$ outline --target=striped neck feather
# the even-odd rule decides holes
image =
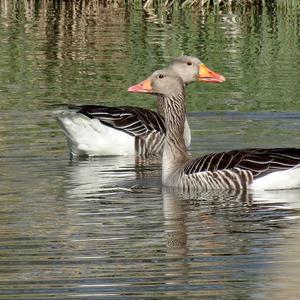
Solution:
[[[157,111],[160,115],[164,117],[164,99],[162,95],[157,95]]]
[[[164,152],[166,152],[165,155],[171,159],[180,160],[187,157],[185,144],[184,137],[185,115],[185,101],[183,92],[173,96],[163,97],[163,107],[165,116],[166,126],[166,138]]]

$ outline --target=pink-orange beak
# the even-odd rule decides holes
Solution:
[[[202,63],[199,66],[199,68],[198,81],[202,82],[213,83],[221,83],[225,81],[226,80],[225,77],[211,70]]]
[[[147,79],[139,83],[128,88],[128,92],[139,93],[151,93],[152,91],[152,89],[151,80]]]

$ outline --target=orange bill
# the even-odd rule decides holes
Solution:
[[[202,63],[202,64],[199,65],[199,72],[198,81],[202,82],[215,83],[220,83],[225,81],[225,77],[211,70]]]
[[[151,93],[152,91],[151,80],[147,79],[139,83],[128,88],[128,92],[139,93]]]

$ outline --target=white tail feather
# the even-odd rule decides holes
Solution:
[[[251,189],[258,190],[274,190],[289,189],[293,189],[300,188],[300,165],[298,165],[290,169],[281,171],[275,171],[270,174],[254,180],[252,184],[251,184],[249,188]]]
[[[65,134],[71,152],[73,156],[84,155],[92,156],[95,155],[129,155],[134,154],[134,139],[132,136],[103,124],[97,119],[91,119],[82,114],[79,114],[74,111],[56,111],[55,115]]]

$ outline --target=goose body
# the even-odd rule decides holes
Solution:
[[[125,106],[119,107],[112,107],[96,105],[71,106],[66,109],[56,111],[55,115],[64,132],[72,156],[86,156],[127,155],[154,155],[162,153],[165,136],[164,112],[161,103],[161,97],[157,96],[157,113],[147,109],[136,107]],[[222,82],[225,80],[223,76],[216,73],[207,68],[201,61],[196,58],[187,56],[183,56],[174,59],[169,66],[177,75],[181,77],[185,85],[197,80],[205,82]],[[191,135],[189,125],[185,116],[185,128],[184,135],[185,145],[189,147],[191,140]]]
[[[209,154],[199,158],[189,160],[185,164],[179,175],[176,175],[176,171],[171,173],[165,172],[164,180],[164,184],[173,186],[177,186],[191,190],[195,189],[206,190],[216,189],[233,190],[249,189],[258,190],[268,190],[285,189],[300,188],[300,149],[290,148],[278,148],[274,149],[252,148],[254,149],[234,150],[225,152]]]
[[[164,119],[157,113],[147,109],[131,107],[116,107],[94,106],[77,106],[67,110],[59,112],[58,121],[63,129],[72,155],[77,156],[87,155],[90,156],[127,155],[135,155],[133,154],[146,155],[152,153],[159,153],[162,149],[162,144],[165,133]]]
[[[184,84],[181,79],[171,69],[166,69],[154,72],[149,78],[142,82],[129,88],[127,91],[157,94],[161,95],[165,115],[166,135],[163,152],[162,167],[162,179],[163,185],[174,187],[185,190],[198,190],[202,191],[213,190],[240,190],[244,189],[263,190],[289,189],[300,188],[300,149],[292,148],[277,148],[271,149],[257,148],[238,150],[234,150],[226,152],[208,154],[201,157],[192,159],[188,156],[184,140],[184,129],[185,105]]]

